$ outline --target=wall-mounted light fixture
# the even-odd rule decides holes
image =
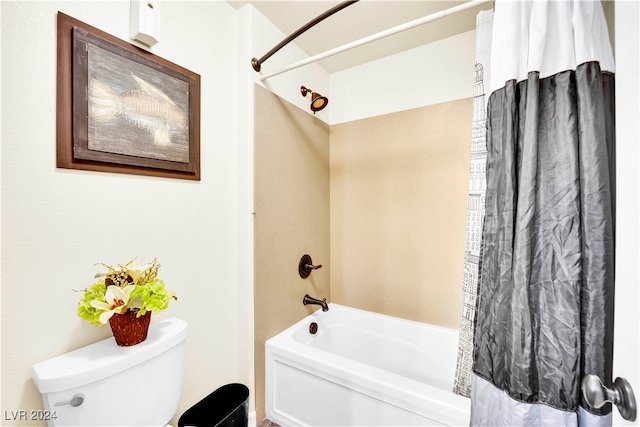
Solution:
[[[307,93],[311,93],[311,101],[310,108],[314,113],[323,109],[327,106],[328,102],[328,98],[327,98],[316,92],[314,92],[310,89],[306,88],[305,86],[301,86],[300,90],[303,97],[306,97]]]

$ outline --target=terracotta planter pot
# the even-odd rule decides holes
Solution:
[[[147,337],[151,316],[151,312],[150,311],[138,318],[136,312],[129,312],[122,314],[114,314],[109,320],[110,325],[117,345],[122,346],[132,346],[143,342]]]

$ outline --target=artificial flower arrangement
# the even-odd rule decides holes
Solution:
[[[100,326],[109,322],[119,345],[134,345],[141,341],[130,344],[123,344],[116,333],[116,329],[130,329],[135,326],[129,326],[137,319],[142,319],[146,324],[142,341],[146,338],[151,313],[157,313],[168,308],[170,299],[177,299],[176,294],[166,289],[163,281],[157,277],[160,266],[156,260],[149,264],[142,264],[134,259],[122,265],[113,266],[102,264],[108,271],[96,274],[95,278],[99,278],[99,281],[85,289],[82,297],[78,305],[78,317]],[[126,319],[126,326],[118,326]]]

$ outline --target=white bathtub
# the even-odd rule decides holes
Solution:
[[[452,393],[458,338],[458,331],[392,317],[338,305],[332,303],[328,312],[317,311],[266,342],[266,417],[282,426],[377,426],[430,425],[469,425],[470,400]],[[311,322],[317,323],[318,329],[315,336],[308,331]]]

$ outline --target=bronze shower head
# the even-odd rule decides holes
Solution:
[[[314,92],[310,89],[306,88],[306,87],[302,85],[300,89],[302,96],[306,97],[307,93],[311,93],[311,101],[310,108],[314,113],[323,109],[327,106],[328,102],[328,98],[325,97],[318,93]]]

